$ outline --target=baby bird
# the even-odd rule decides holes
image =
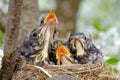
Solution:
[[[73,58],[72,60],[71,54],[69,50],[61,40],[56,40],[55,42],[54,40],[54,45],[51,49],[49,53],[49,55],[50,59],[49,57],[50,61],[52,61],[54,64],[59,65],[69,65],[74,63]]]
[[[21,54],[22,55],[26,58],[27,61],[31,61],[35,64],[40,64],[38,63],[42,64],[47,62],[45,61],[48,61],[48,51],[50,43],[53,43],[50,41],[54,41],[51,39],[53,39],[57,25],[57,19],[54,12],[54,9],[52,9],[48,15],[48,16],[43,19],[41,19],[41,26],[38,28],[34,29],[31,33],[27,42],[27,44],[25,47],[24,45],[20,47],[19,51]],[[42,23],[43,20],[43,25]]]
[[[59,42],[58,43],[58,47],[56,53],[57,64],[60,65],[60,64],[63,65],[69,65],[73,63],[73,61],[71,57],[70,58],[71,54],[68,49]]]
[[[72,54],[79,64],[92,64],[98,59],[103,57],[102,53],[99,51],[100,50],[96,48],[92,41],[91,36],[88,32],[88,34],[82,33],[74,33],[70,35],[68,42],[68,46],[70,49]]]

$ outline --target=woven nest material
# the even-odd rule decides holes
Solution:
[[[22,62],[19,65],[19,67],[15,72],[12,78],[12,80],[117,80],[117,79],[113,73],[110,68],[110,66],[104,64],[102,60],[98,60],[94,63],[96,64],[86,64],[80,65],[82,64],[65,65],[46,65],[42,67],[37,66],[30,64]]]

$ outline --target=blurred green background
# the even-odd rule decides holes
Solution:
[[[112,64],[115,68],[115,69],[117,73],[119,69],[120,70],[120,29],[120,0],[24,0],[23,9],[21,18],[20,31],[19,30],[20,35],[19,40],[22,41],[27,37],[32,30],[34,28],[39,26],[40,20],[41,17],[44,16],[49,13],[50,9],[54,8],[56,10],[56,14],[58,18],[59,22],[59,26],[58,29],[60,32],[60,37],[68,37],[66,36],[70,33],[77,32],[82,32],[91,33],[93,38],[93,41],[98,48],[101,49],[102,53],[106,56],[105,59],[108,64]],[[0,0],[0,47],[2,50],[3,46],[4,38],[6,22],[7,22],[7,14],[8,4],[8,0]]]

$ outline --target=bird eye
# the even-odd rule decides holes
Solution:
[[[85,35],[84,39],[86,40],[87,39]]]
[[[33,37],[37,37],[37,33],[33,33]]]

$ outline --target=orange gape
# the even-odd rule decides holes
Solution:
[[[56,54],[56,59],[60,58],[62,54],[65,54],[66,56],[70,56],[70,52],[59,42],[58,44],[58,48]]]
[[[56,20],[55,21],[57,24],[57,18],[55,14],[55,10],[53,8],[45,19],[44,22],[45,25],[50,19]]]

